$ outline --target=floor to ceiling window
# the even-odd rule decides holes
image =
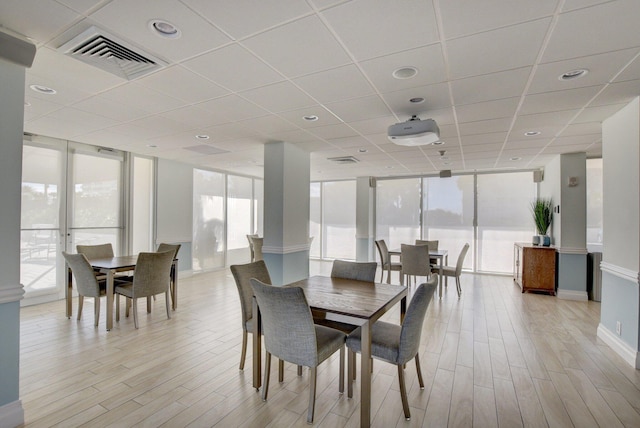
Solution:
[[[474,223],[475,213],[474,190],[474,175],[461,175],[447,178],[429,177],[423,179],[422,239],[429,240],[438,240],[439,248],[447,249],[449,253],[449,264],[454,264],[455,260],[465,243],[473,244],[474,240]],[[473,246],[464,260],[464,269],[473,269]]]
[[[341,259],[356,260],[356,183],[353,179],[345,181],[321,182],[311,183],[310,192],[310,234],[311,240],[310,256],[318,258]]]
[[[194,272],[225,267],[225,175],[221,173],[198,169],[193,169],[193,257],[192,264]]]
[[[252,225],[252,179],[238,176],[228,175],[227,182],[227,265],[245,262],[247,253],[249,252],[249,245],[246,235],[250,233]]]
[[[421,237],[420,227],[421,199],[421,178],[410,178],[408,179],[378,180],[376,187],[376,240],[384,239],[389,250],[398,249],[402,243],[412,243]]]
[[[130,253],[136,254],[142,251],[154,251],[153,238],[153,230],[154,180],[154,161],[150,158],[138,156],[132,156],[131,213],[131,240]]]

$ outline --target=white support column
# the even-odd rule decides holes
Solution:
[[[264,237],[263,254],[274,285],[283,285],[309,276],[309,224],[310,202],[310,156],[308,152],[291,143],[278,142],[264,144]]]
[[[359,262],[375,261],[374,245],[375,229],[374,213],[375,203],[375,177],[358,177],[356,181],[356,260]]]
[[[2,175],[0,182],[0,220],[0,273],[0,360],[0,427],[14,427],[24,423],[24,412],[19,396],[20,304],[23,292],[20,282],[20,236],[21,214],[22,151],[24,111],[25,66],[30,66],[35,52],[35,46],[27,41],[2,32],[0,36],[0,168]]]

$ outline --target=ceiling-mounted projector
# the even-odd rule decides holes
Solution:
[[[440,140],[439,133],[439,128],[436,122],[432,119],[421,120],[415,115],[407,121],[389,126],[388,131],[388,138],[395,144],[406,146],[416,146],[432,144]]]

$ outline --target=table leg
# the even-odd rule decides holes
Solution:
[[[106,313],[107,311],[106,327],[107,331],[111,330],[113,325],[114,288],[114,271],[110,269],[107,273],[106,294]]]
[[[253,318],[253,386],[258,390],[261,386],[261,318],[256,298],[253,296],[253,312],[252,310]]]
[[[172,308],[175,312],[177,305],[178,289],[177,291],[178,283],[177,264],[175,260],[172,266],[171,275],[171,283],[172,287],[171,288]]]
[[[361,327],[361,410],[360,427],[370,427],[371,403],[371,327],[369,321],[366,321]]]
[[[66,306],[66,316],[70,319],[72,315],[72,281],[73,277],[72,272],[69,266],[67,264],[67,286],[65,290]]]

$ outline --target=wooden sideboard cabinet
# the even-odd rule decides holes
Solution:
[[[546,292],[552,295],[556,293],[555,287],[556,283],[556,251],[554,247],[536,246],[526,243],[515,243],[514,248],[514,280],[521,288],[523,293],[526,291],[535,291]]]

